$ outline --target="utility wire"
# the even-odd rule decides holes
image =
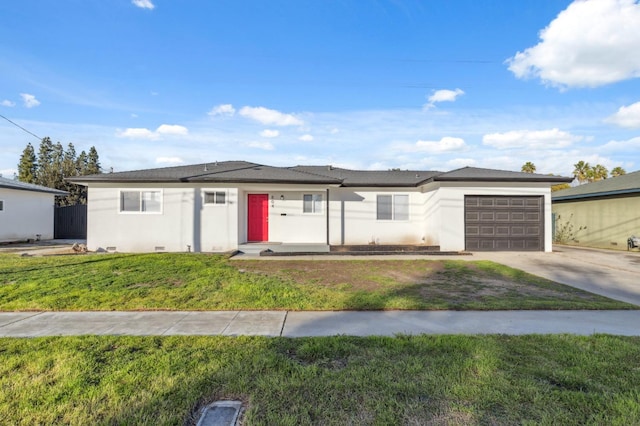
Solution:
[[[0,114],[0,118],[2,118],[15,126],[19,128],[25,132],[33,136],[39,140],[42,140],[42,138],[41,138],[32,132],[28,130],[16,123],[4,116]]]

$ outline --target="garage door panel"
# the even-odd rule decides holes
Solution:
[[[494,222],[496,219],[495,215],[496,216],[494,212],[480,212],[480,221],[485,221]]]
[[[484,251],[512,250],[523,251],[539,251],[544,249],[544,198],[540,196],[465,196],[465,245],[467,250]]]

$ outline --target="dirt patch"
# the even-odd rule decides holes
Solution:
[[[312,262],[291,260],[291,261],[266,262],[258,261],[244,261],[242,269],[248,272],[270,275],[285,279],[289,279],[301,284],[312,284],[330,287],[338,287],[348,284],[354,290],[376,290],[393,285],[399,286],[419,283],[431,280],[443,266],[440,261],[355,261],[351,262],[341,261],[316,261]]]
[[[353,291],[377,292],[415,297],[425,300],[454,300],[458,303],[479,302],[491,299],[514,299],[526,297],[537,299],[562,299],[567,297],[569,291],[563,287],[550,284],[541,285],[539,277],[525,276],[517,278],[498,272],[487,270],[472,262],[443,260],[343,261],[312,261],[288,260],[275,262],[249,261],[241,263],[245,272],[276,276],[281,279],[290,280],[302,285],[309,285]],[[570,295],[579,299],[588,299],[592,296],[587,293]]]

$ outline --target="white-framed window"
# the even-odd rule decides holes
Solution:
[[[204,205],[223,205],[227,203],[227,193],[224,191],[204,191]]]
[[[322,213],[322,194],[303,194],[303,213]]]
[[[377,220],[392,220],[403,221],[409,219],[409,196],[404,194],[391,194],[387,195],[377,195]]]
[[[0,212],[4,211],[4,200],[0,200]]]
[[[123,213],[161,213],[162,209],[162,192],[159,190],[120,190],[120,202],[119,211]]]

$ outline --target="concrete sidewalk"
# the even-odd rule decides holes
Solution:
[[[159,312],[22,312],[0,313],[0,337],[28,337],[84,335],[221,335],[226,336],[249,335],[296,337],[311,336],[351,335],[358,336],[408,334],[551,334],[566,333],[582,335],[597,333],[634,336],[640,336],[640,311],[339,311],[317,312],[255,311]]]

